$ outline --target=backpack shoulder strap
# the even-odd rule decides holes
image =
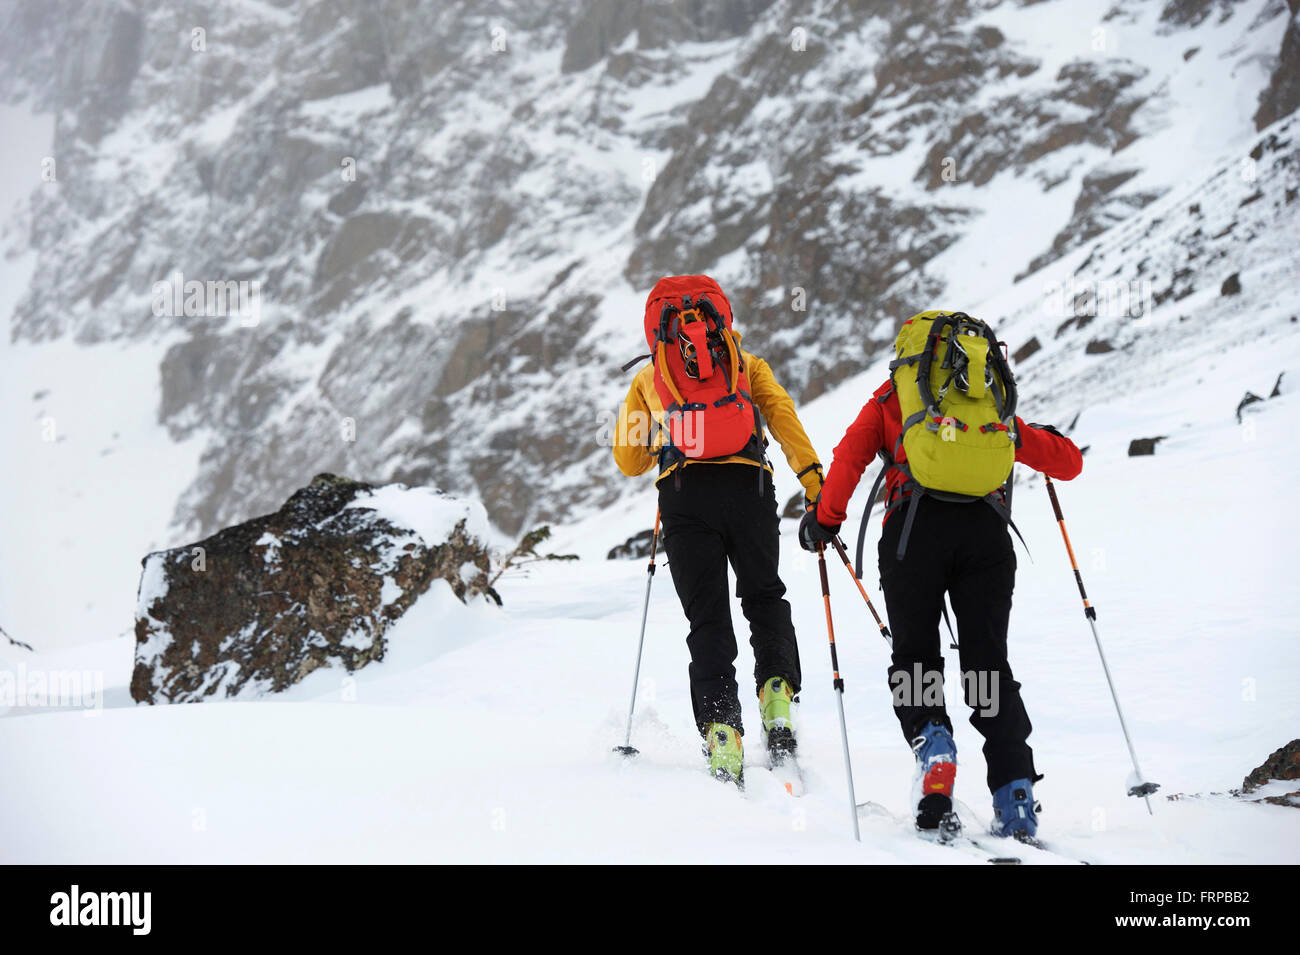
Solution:
[[[862,578],[865,538],[870,515],[880,488],[889,469],[894,466],[894,459],[883,448],[879,453],[879,458],[883,463],[873,482],[866,507],[860,523],[856,548],[855,573],[858,578]],[[895,391],[892,375],[888,387],[873,399],[882,405],[886,404]]]
[[[893,465],[892,459],[887,456],[883,450],[879,453],[883,463],[874,480],[868,497],[868,501],[860,523],[856,548],[855,575],[862,580],[865,537],[870,515],[877,495],[887,472]]]
[[[914,483],[913,488],[910,493],[910,498],[904,523],[896,552],[896,557],[900,562],[903,558],[909,541],[912,528],[920,500],[926,493],[923,487]]]
[[[1016,535],[1032,562],[1032,555],[1023,537],[1011,517],[1009,505],[998,498],[996,491],[987,495],[983,499],[1001,518]]]

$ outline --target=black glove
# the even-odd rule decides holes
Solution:
[[[838,535],[840,528],[838,524],[832,528],[828,528],[820,524],[816,517],[816,507],[807,510],[801,520],[798,537],[800,546],[807,551],[816,552],[818,544],[823,545],[830,542]]]

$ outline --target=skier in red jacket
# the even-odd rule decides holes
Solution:
[[[903,473],[891,466],[886,475],[886,511],[878,564],[894,643],[889,678],[897,719],[918,760],[912,802],[918,828],[933,831],[951,819],[956,750],[942,694],[943,660],[939,630],[945,592],[951,599],[960,639],[959,655],[966,700],[973,707],[970,722],[983,737],[988,786],[994,797],[994,832],[1030,839],[1038,828],[1031,785],[1039,779],[1027,740],[1032,728],[1007,659],[1007,632],[1017,559],[1003,514],[975,500],[967,503],[944,500],[925,493],[917,503],[914,521],[902,558],[897,555],[902,519],[889,519],[901,503],[909,498]],[[846,516],[847,505],[868,463],[883,451],[907,460],[899,439],[902,425],[899,403],[891,381],[885,382],[863,408],[837,447],[817,505],[806,513],[800,528],[800,544],[810,551],[834,538]],[[1082,455],[1076,445],[1051,426],[1027,424],[1017,416],[1016,461],[1063,481],[1073,479],[1082,470]]]

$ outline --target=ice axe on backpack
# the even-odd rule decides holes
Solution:
[[[1096,624],[1096,611],[1089,601],[1067,531],[1058,498],[1051,478],[1044,475],[1047,490],[1064,542],[1084,608],[1102,665],[1133,766],[1134,772],[1128,784],[1128,795],[1143,797],[1150,814],[1154,814],[1148,796],[1158,790],[1159,784],[1145,780],[1140,769],[1135,751],[1118,698],[1114,684],[1101,644]]]
[[[660,528],[660,513],[657,509],[652,536],[646,586],[632,691],[624,745],[615,747],[614,751],[628,757],[638,756],[639,751],[631,745],[632,722],[635,708],[644,640],[648,615],[648,610],[651,588],[656,568],[655,560],[657,551],[657,544]]]

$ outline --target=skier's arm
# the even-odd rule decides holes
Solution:
[[[1082,471],[1082,453],[1074,443],[1050,425],[1027,424],[1017,416],[1017,445],[1015,460],[1058,480],[1072,480]]]
[[[650,469],[656,462],[656,456],[649,450],[650,436],[653,430],[653,419],[642,389],[643,371],[634,378],[618,416],[617,429],[613,437],[613,457],[621,472],[629,477],[639,475]]]
[[[817,522],[827,528],[837,527],[846,519],[848,503],[861,478],[863,471],[882,448],[884,437],[884,423],[883,404],[873,396],[864,406],[835,449],[832,464],[823,488],[817,511]]]
[[[768,364],[764,360],[747,354],[747,373],[753,398],[764,418],[773,436],[780,445],[790,467],[794,471],[803,487],[807,501],[815,501],[822,488],[822,469],[817,455],[795,410],[793,401],[776,380]]]

